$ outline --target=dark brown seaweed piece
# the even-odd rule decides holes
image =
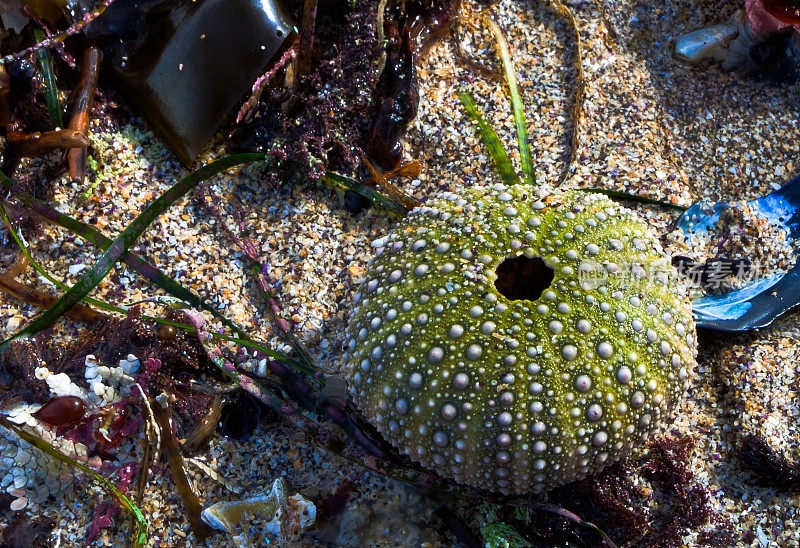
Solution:
[[[433,44],[449,32],[460,7],[460,0],[416,0],[405,2],[399,2],[391,15],[384,20],[384,35],[387,41],[386,61],[375,91],[377,110],[366,140],[366,151],[369,157],[384,170],[392,170],[398,166],[402,155],[400,142],[412,120],[416,117],[419,100],[419,92],[415,65],[418,58],[425,56]]]
[[[384,32],[388,43],[386,63],[377,86],[378,108],[366,141],[366,152],[383,170],[392,170],[399,165],[402,155],[400,140],[412,120],[416,117],[419,99],[419,92],[415,64],[416,54],[411,35],[411,28],[405,24],[405,17],[400,23],[393,21],[384,22]]]
[[[0,291],[7,293],[24,302],[43,309],[47,309],[53,305],[58,298],[50,295],[28,287],[18,282],[12,278],[4,274],[0,273]],[[105,314],[96,311],[84,305],[76,304],[64,314],[73,319],[91,324],[105,316]]]
[[[189,164],[219,128],[234,106],[250,88],[254,81],[275,58],[294,31],[294,24],[278,1],[238,0],[203,0],[196,2],[184,2],[167,13],[149,17],[138,28],[128,29],[121,38],[129,37],[115,53],[111,64],[123,90],[184,164]],[[111,9],[96,21],[92,36],[102,36],[106,16],[119,16]],[[118,9],[129,7],[132,1],[123,1]],[[137,16],[137,12],[131,10],[131,16]]]
[[[100,50],[96,47],[88,47],[84,52],[81,70],[81,77],[76,90],[76,97],[72,115],[69,126],[71,130],[77,131],[84,135],[88,135],[90,116],[97,85],[100,64],[102,57]],[[67,155],[70,176],[73,181],[83,181],[85,176],[87,152],[86,147],[78,148],[72,148],[68,150]]]
[[[297,61],[298,71],[302,74],[309,74],[311,70],[314,50],[314,35],[317,11],[317,0],[304,0],[303,17],[299,42]]]
[[[189,453],[195,452],[216,432],[220,418],[224,402],[223,397],[219,394],[214,394],[209,405],[209,407],[205,414],[198,422],[194,429],[187,435],[186,440],[183,445]]]
[[[72,129],[62,129],[51,131],[30,133],[16,132],[8,132],[6,136],[9,149],[16,157],[24,157],[39,156],[56,149],[85,150],[89,143],[87,136],[83,132]]]
[[[761,437],[754,435],[747,435],[742,438],[742,444],[739,455],[745,466],[754,473],[757,484],[777,488],[783,492],[800,491],[800,464],[790,462],[786,457],[776,451]]]
[[[187,518],[198,541],[201,541],[211,533],[210,529],[200,518],[202,507],[197,495],[192,488],[185,471],[184,462],[179,443],[173,430],[168,407],[164,408],[159,401],[151,401],[151,408],[156,422],[159,427],[171,475],[177,491],[181,498]]]
[[[11,85],[10,77],[8,74],[4,65],[0,64],[0,126],[6,131],[14,131],[16,128],[16,123],[10,108],[9,101],[9,97]]]

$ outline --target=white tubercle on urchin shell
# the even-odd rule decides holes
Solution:
[[[672,411],[687,383],[695,355],[694,323],[685,291],[651,231],[634,213],[597,194],[532,190],[528,187],[497,185],[492,189],[440,195],[412,212],[379,244],[382,251],[371,263],[358,294],[347,336],[349,389],[356,405],[388,441],[422,464],[458,482],[502,493],[539,492],[595,473],[639,443]]]

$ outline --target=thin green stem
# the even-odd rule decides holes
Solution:
[[[387,196],[353,179],[331,172],[327,172],[324,177],[325,181],[334,186],[340,187],[354,192],[365,198],[377,206],[388,211],[392,215],[401,218],[405,216],[409,210],[399,202],[393,200]]]
[[[141,275],[174,297],[195,307],[210,313],[239,336],[232,337],[214,333],[214,337],[226,339],[261,351],[273,358],[295,369],[300,369],[302,364],[284,354],[268,348],[254,341],[245,330],[219,312],[194,293],[163,273],[132,251],[128,251],[123,257],[126,264]],[[40,215],[57,225],[88,241],[104,251],[108,249],[113,241],[94,228],[55,210],[47,204],[25,193],[0,171],[0,184],[25,205]],[[169,323],[162,319],[148,317],[160,323]],[[119,308],[120,314],[127,311],[123,308]],[[67,290],[66,286],[61,289]]]
[[[52,57],[50,51],[46,48],[38,51],[37,54],[40,69],[44,79],[45,95],[51,126],[54,128],[64,128],[61,111],[61,107],[58,98],[58,89],[52,63]],[[46,36],[43,30],[34,28],[33,33],[34,38],[37,43],[45,40]]]
[[[519,93],[515,69],[509,50],[508,44],[498,24],[487,16],[486,21],[496,39],[508,86],[515,124],[521,165],[522,177],[525,184],[533,186],[536,182],[533,166],[530,144],[528,135],[523,102]]]
[[[499,174],[504,183],[509,186],[519,184],[520,181],[513,167],[507,152],[500,141],[495,131],[480,112],[471,94],[465,91],[459,91],[458,97],[471,119],[477,123],[479,132],[497,168]]]
[[[85,465],[66,455],[37,436],[25,430],[8,420],[5,415],[0,414],[0,425],[12,431],[20,438],[53,458],[81,471],[93,478],[103,488],[118,499],[122,505],[132,513],[135,519],[135,531],[133,537],[133,544],[136,548],[143,547],[147,541],[147,524],[143,514],[135,504],[110,481]]]
[[[144,232],[154,220],[167,210],[172,204],[187,193],[201,181],[237,165],[253,162],[263,158],[262,154],[242,154],[225,157],[207,164],[181,180],[152,202],[128,225],[84,275],[47,310],[22,329],[1,343],[0,350],[4,349],[10,342],[21,337],[35,334],[53,324],[68,310],[87,296],[89,292],[99,284],[111,270],[116,263],[128,250]]]
[[[628,193],[623,191],[595,188],[581,188],[576,190],[592,193],[602,194],[617,200],[626,200],[641,203],[660,206],[683,212],[689,208],[664,201]]]

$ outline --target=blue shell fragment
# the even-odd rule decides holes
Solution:
[[[767,326],[776,318],[800,303],[800,260],[787,272],[759,279],[740,289],[725,294],[704,296],[693,301],[692,306],[696,319],[697,327],[722,331],[747,331]],[[796,240],[800,237],[800,174],[778,190],[766,196],[747,202],[754,213],[775,224],[785,228],[789,237]],[[725,201],[712,204],[700,202],[689,208],[678,220],[677,227],[690,234],[704,234],[719,221],[721,213],[730,207]]]

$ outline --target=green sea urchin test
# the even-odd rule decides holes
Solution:
[[[350,392],[358,408],[389,442],[423,465],[457,482],[508,494],[540,492],[597,472],[646,438],[662,418],[668,417],[685,387],[695,357],[695,331],[690,305],[654,235],[633,213],[600,195],[497,185],[491,189],[440,195],[410,213],[380,245],[379,253],[368,268],[347,335]]]

